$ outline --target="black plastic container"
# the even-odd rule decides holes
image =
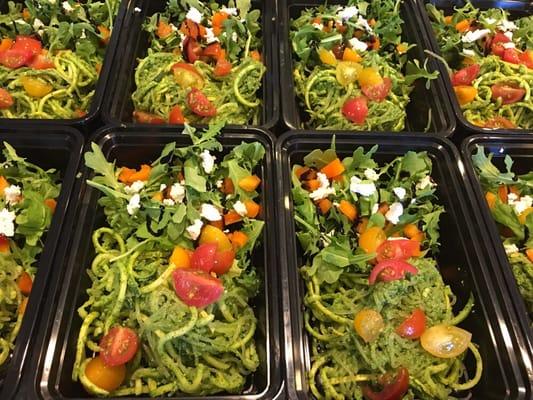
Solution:
[[[49,229],[45,236],[44,249],[38,259],[37,270],[26,310],[11,358],[0,368],[0,399],[12,399],[19,386],[23,370],[27,369],[27,364],[39,318],[46,302],[46,288],[50,277],[53,273],[54,265],[53,260],[67,224],[66,217],[69,207],[71,194],[74,190],[75,178],[82,153],[83,139],[80,133],[67,127],[23,127],[25,128],[0,129],[0,142],[5,141],[12,145],[20,156],[24,157],[29,161],[43,168],[54,168],[59,171],[62,185],[61,191],[57,201],[57,206]]]
[[[485,147],[485,152],[490,152],[494,154],[493,160],[498,167],[505,170],[504,159],[507,154],[514,160],[513,171],[522,174],[533,170],[533,137],[524,135],[497,135],[487,134],[485,135],[477,135],[467,138],[463,143],[461,149],[464,165],[472,186],[474,198],[472,202],[478,207],[495,250],[500,269],[495,270],[495,274],[501,276],[508,288],[511,297],[504,299],[509,307],[514,307],[518,315],[519,327],[524,335],[523,353],[528,353],[523,356],[530,375],[530,380],[533,385],[533,331],[531,327],[531,321],[522,297],[519,291],[500,237],[497,226],[488,207],[471,158],[476,151],[476,145]]]
[[[485,129],[472,124],[465,118],[461,109],[453,88],[450,77],[445,65],[441,62],[437,61],[440,72],[443,77],[446,90],[452,106],[453,112],[460,126],[466,129],[457,133],[458,139],[462,139],[469,134],[480,133],[509,134],[524,134],[528,132],[523,129]],[[437,39],[432,29],[430,19],[425,8],[425,3],[433,3],[439,10],[443,10],[450,16],[453,12],[453,8],[457,6],[462,7],[467,3],[463,0],[450,1],[444,0],[431,0],[429,1],[418,1],[418,11],[420,15],[420,23],[427,32],[428,46],[433,52],[439,55],[441,54]],[[486,10],[490,8],[501,8],[509,12],[511,19],[514,19],[533,14],[533,3],[525,1],[509,1],[481,0],[483,1],[469,0],[473,5],[482,10]]]
[[[81,118],[65,119],[48,119],[0,118],[0,126],[13,126],[15,127],[34,123],[42,126],[51,125],[65,125],[74,127],[88,133],[98,124],[104,101],[109,96],[108,85],[112,70],[116,68],[120,59],[121,49],[119,46],[119,40],[123,27],[123,23],[129,1],[127,0],[122,0],[114,21],[112,33],[107,47],[99,78],[96,85],[94,95],[90,104],[90,107],[85,116]],[[8,0],[0,0],[0,12],[5,13],[8,9]],[[24,0],[9,0],[18,3],[24,3]]]
[[[280,0],[280,31],[279,35],[280,43],[280,74],[283,118],[285,125],[291,129],[303,129],[308,116],[304,108],[300,106],[299,99],[296,94],[293,76],[293,53],[289,35],[291,19],[297,18],[303,10],[324,4],[324,0]],[[456,126],[455,120],[442,78],[432,80],[429,91],[425,89],[425,80],[419,80],[414,83],[414,89],[410,95],[411,100],[407,107],[406,127],[405,132],[425,132],[426,127],[429,126],[428,132],[435,133],[440,136],[447,137],[451,136]],[[418,45],[409,51],[409,59],[419,59],[422,65],[428,56],[423,52],[426,47],[425,30],[421,29],[416,6],[412,1],[402,1],[400,8],[400,13],[404,21],[402,39]],[[431,71],[437,70],[437,65],[433,60],[429,60],[427,68]],[[335,0],[327,3],[332,4],[347,5],[346,1]]]
[[[350,156],[357,147],[362,146],[367,150],[375,144],[380,146],[374,158],[381,164],[409,151],[427,151],[433,162],[432,177],[438,185],[437,195],[446,212],[440,219],[440,250],[437,261],[445,283],[449,285],[458,298],[454,307],[456,311],[462,309],[470,293],[474,294],[475,304],[470,316],[460,325],[474,334],[472,341],[477,344],[484,362],[481,381],[468,393],[460,393],[476,399],[531,399],[531,390],[525,382],[528,374],[520,355],[521,335],[511,329],[518,322],[514,310],[504,308],[500,300],[507,295],[504,285],[492,281],[489,271],[493,266],[494,260],[485,231],[477,227],[474,211],[464,195],[469,191],[466,176],[459,167],[459,154],[448,140],[432,135],[395,136],[384,134],[362,135],[355,136],[344,133],[336,134],[336,150],[341,157]],[[315,132],[291,132],[280,138],[277,145],[280,219],[281,251],[283,304],[286,346],[287,389],[290,397],[296,399],[311,399],[307,375],[310,368],[310,338],[305,330],[303,318],[303,281],[299,276],[299,268],[302,263],[302,253],[296,238],[291,197],[290,171],[293,164],[302,162],[304,156],[313,150],[330,148],[332,134]],[[471,360],[468,356],[465,363],[471,374]]]
[[[140,125],[132,120],[132,115],[134,109],[131,97],[136,88],[135,83],[135,73],[139,59],[144,58],[150,45],[149,35],[141,28],[147,18],[158,12],[163,12],[166,8],[167,0],[132,0],[126,17],[127,35],[127,40],[122,42],[125,48],[120,67],[116,69],[113,78],[113,92],[106,103],[103,115],[104,121],[111,124],[119,124],[117,123]],[[261,90],[259,92],[259,96],[262,100],[262,112],[259,125],[250,125],[266,129],[270,129],[275,126],[279,118],[279,98],[278,57],[277,46],[276,15],[276,2],[253,0],[251,9],[259,9],[261,13],[262,54],[266,69]],[[227,0],[221,0],[219,4],[227,4]],[[227,126],[240,127],[237,125],[229,125]]]
[[[106,224],[102,209],[97,204],[101,193],[83,183],[93,175],[89,169],[84,168],[81,180],[84,187],[79,200],[80,204],[76,218],[76,229],[70,241],[66,242],[60,251],[65,255],[63,260],[57,262],[58,272],[49,290],[51,303],[45,312],[40,329],[41,333],[37,339],[39,350],[34,352],[32,360],[33,369],[24,382],[23,398],[68,399],[87,399],[95,397],[86,393],[81,384],[71,380],[77,337],[81,322],[76,310],[86,299],[86,290],[90,282],[86,271],[95,253],[90,238],[93,230]],[[270,134],[257,129],[243,130],[226,130],[220,139],[225,152],[244,141],[258,141],[266,147],[266,156],[257,174],[261,177],[261,203],[263,207],[262,216],[266,222],[262,244],[254,253],[254,264],[263,282],[261,289],[253,304],[258,321],[256,336],[260,365],[247,384],[243,394],[234,396],[225,394],[208,397],[230,399],[242,398],[252,400],[277,398],[282,396],[284,386],[281,376],[281,362],[279,292],[279,277],[277,265],[276,229],[273,190],[273,142]],[[191,144],[189,137],[169,130],[118,127],[105,128],[92,138],[101,148],[108,160],[116,160],[118,165],[129,165],[133,166],[152,161],[159,155],[165,144],[174,141],[180,146]],[[193,398],[180,396],[173,399]]]

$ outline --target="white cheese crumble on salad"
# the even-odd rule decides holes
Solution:
[[[20,201],[21,195],[21,188],[16,185],[12,185],[4,189],[4,193],[6,201],[8,205],[12,205],[16,204]]]
[[[246,207],[244,203],[240,201],[237,201],[233,206],[234,210],[241,216],[245,216],[247,215],[247,211]]]
[[[468,31],[461,39],[463,43],[471,43],[476,42],[476,41],[489,35],[492,32],[488,29],[483,29],[479,30],[480,29],[473,31]]]
[[[62,7],[66,13],[72,12],[75,9],[67,2],[69,1],[65,1],[62,3]]]
[[[416,189],[418,189],[422,190],[429,186],[429,187],[436,186],[436,184],[432,182],[430,177],[431,176],[427,175],[425,177],[420,180],[420,182],[416,184]]]
[[[0,212],[0,234],[2,234],[8,237],[10,237],[14,236],[14,221],[16,217],[15,213],[4,208]]]
[[[220,10],[222,12],[228,14],[226,15],[231,15],[235,16],[239,13],[238,12],[237,8],[228,8],[223,6]]]
[[[322,23],[316,23],[316,22],[312,24],[313,27],[321,31],[323,30],[324,26]]]
[[[511,42],[507,42],[509,43],[503,43],[502,46],[506,49],[508,49],[515,48],[515,44]]]
[[[349,6],[340,10],[337,14],[340,18],[344,21],[348,20],[355,16],[359,15],[359,9],[355,6]]]
[[[367,20],[360,15],[359,15],[356,23],[356,27],[362,29],[363,29],[370,33],[372,32],[372,29],[369,24]]]
[[[169,195],[170,195],[171,199],[178,203],[182,202],[185,196],[185,188],[181,183],[175,182],[171,187]]]
[[[214,205],[205,203],[201,205],[201,213],[200,211],[201,216],[209,221],[218,221],[222,220],[222,217],[220,211]]]
[[[45,26],[43,22],[38,18],[35,18],[33,23],[33,27],[35,31],[37,31],[41,28]]]
[[[167,206],[171,206],[175,205],[175,204],[174,200],[170,199],[163,199],[163,205]]]
[[[317,174],[317,178],[320,184],[318,188],[314,191],[310,193],[310,198],[314,201],[320,200],[325,198],[331,194],[335,194],[335,189],[332,187],[330,187],[330,183],[328,178],[324,173],[318,172]]]
[[[388,211],[386,212],[385,217],[387,220],[394,224],[398,224],[399,220],[399,219],[403,213],[403,205],[398,202],[394,202],[390,207]]]
[[[375,193],[376,191],[376,187],[374,183],[373,182],[367,183],[363,182],[362,180],[357,177],[353,176],[350,181],[350,191],[351,191],[355,193],[360,194],[363,196],[369,196]]]
[[[394,193],[398,198],[400,201],[404,199],[406,195],[406,190],[402,187],[396,187],[392,189]]]
[[[364,172],[365,177],[370,180],[375,181],[379,180],[379,174],[377,173],[372,169],[367,168]]]
[[[124,191],[128,194],[133,194],[138,193],[142,190],[145,185],[145,182],[138,180],[134,182],[129,186],[124,187]]]
[[[193,224],[187,227],[186,230],[187,232],[190,236],[192,240],[196,240],[199,236],[203,225],[203,222],[199,219],[195,219]]]
[[[466,56],[474,57],[476,54],[473,50],[467,49],[463,49],[463,54]]]
[[[215,164],[216,157],[211,155],[209,151],[210,150],[204,150],[200,155],[202,162],[201,164],[204,170],[207,174],[209,174],[213,171]]]
[[[512,206],[515,210],[517,214],[520,214],[533,205],[533,197],[532,197],[528,195],[521,197],[513,193],[509,193],[508,198],[508,204]]]
[[[127,207],[127,211],[129,215],[134,215],[136,212],[140,207],[140,195],[138,194],[134,194],[130,199],[128,204]]]
[[[358,39],[354,37],[348,41],[352,49],[359,51],[366,51],[368,47],[368,45],[364,42],[363,42]]]
[[[519,252],[519,251],[518,247],[514,244],[504,244],[504,246],[506,254],[510,254],[514,253]]]
[[[371,214],[376,214],[378,212],[379,208],[379,204],[377,203],[375,203],[372,208]]]
[[[219,40],[217,36],[214,33],[213,29],[208,27],[207,29],[206,27],[206,33],[205,40],[206,38],[206,43],[209,44],[216,42],[219,42]]]
[[[201,24],[203,16],[203,15],[199,10],[194,7],[191,7],[187,13],[186,16],[186,18],[198,24]]]
[[[513,32],[509,31],[507,32],[504,33],[504,34],[509,40],[513,40]]]
[[[505,19],[501,21],[501,22],[498,26],[498,28],[502,31],[506,32],[507,31],[514,31],[518,29],[517,25],[513,22]]]

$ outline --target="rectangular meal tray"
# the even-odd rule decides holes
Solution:
[[[440,218],[440,251],[436,258],[445,283],[450,286],[457,299],[454,310],[461,310],[471,292],[475,299],[473,311],[460,325],[472,333],[472,341],[478,345],[483,361],[483,372],[481,380],[469,393],[460,393],[479,400],[531,399],[531,388],[524,382],[528,373],[520,354],[523,339],[520,332],[514,332],[511,327],[518,323],[514,310],[505,308],[502,298],[508,295],[504,285],[493,283],[489,270],[493,267],[494,257],[491,252],[486,232],[476,229],[477,221],[472,218],[473,209],[465,197],[468,183],[457,165],[459,154],[447,139],[432,135],[395,136],[384,134],[362,135],[353,136],[340,131],[336,136],[336,151],[342,157],[350,156],[357,147],[362,146],[367,150],[375,144],[380,145],[374,159],[381,164],[410,151],[427,151],[433,163],[432,179],[437,183],[437,195],[446,212]],[[289,132],[279,139],[276,148],[278,160],[278,197],[280,212],[280,226],[281,246],[283,307],[286,344],[287,389],[290,397],[296,399],[312,399],[307,378],[310,367],[310,338],[305,329],[303,318],[303,281],[299,275],[299,268],[302,264],[302,252],[295,235],[294,217],[291,199],[291,186],[290,173],[292,165],[302,162],[304,156],[315,149],[327,149],[331,147],[332,133],[306,132]],[[467,369],[472,372],[472,359],[466,358]]]

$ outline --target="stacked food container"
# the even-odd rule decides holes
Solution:
[[[530,318],[533,301],[533,10],[526,1],[363,1],[275,0],[85,1],[19,0],[0,2],[0,136],[3,143],[0,178],[0,399],[178,398],[309,399],[533,399],[533,335]]]

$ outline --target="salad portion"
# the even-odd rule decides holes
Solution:
[[[492,163],[493,154],[485,155],[485,149],[478,145],[476,154],[472,155],[472,160],[491,213],[498,226],[501,238],[520,292],[526,304],[530,317],[533,317],[533,170],[523,175],[518,175],[512,171],[513,161],[508,154],[505,158],[505,172],[500,169]]]
[[[92,1],[77,2],[72,0],[59,1],[37,0],[26,0],[22,2],[8,2],[10,12],[0,15],[0,117],[7,118],[71,119],[83,117],[88,111],[102,65],[106,47],[110,37],[120,0]]]
[[[501,9],[490,9],[482,11],[468,2],[461,8],[455,8],[453,14],[447,15],[428,2],[426,6],[443,57],[450,71],[452,84],[465,118],[471,123],[484,128],[529,129],[533,128],[533,101],[530,93],[533,82],[533,16],[523,17],[512,21],[508,12]]]
[[[262,86],[262,79],[266,69],[262,61],[260,26],[260,11],[252,8],[250,0],[230,0],[227,6],[222,6],[214,1],[206,3],[195,0],[174,1],[170,0],[165,11],[151,16],[144,25],[145,31],[149,33],[150,43],[147,56],[139,61],[135,74],[135,90],[132,96],[134,107],[133,117],[137,122],[155,124],[205,123],[223,121],[233,124],[258,124],[261,112],[260,90]]]
[[[44,236],[50,225],[56,206],[56,199],[59,195],[61,186],[58,181],[58,173],[54,170],[44,170],[20,157],[12,146],[4,142],[2,151],[3,159],[0,163],[0,316],[0,366],[8,361],[14,347],[20,328],[37,269],[37,260],[43,249]]]
[[[87,183],[102,192],[99,202],[106,216],[106,225],[95,230],[92,236],[95,255],[87,270],[91,283],[87,292],[88,298],[77,311],[83,321],[79,333],[72,379],[81,382],[88,392],[100,396],[129,396],[145,394],[154,397],[183,393],[200,396],[222,392],[240,393],[260,362],[254,339],[257,323],[251,303],[258,292],[261,283],[250,257],[258,245],[264,224],[260,219],[261,211],[259,188],[261,180],[253,171],[259,168],[265,153],[264,147],[258,142],[240,144],[225,155],[221,154],[222,146],[216,139],[221,125],[212,125],[207,131],[198,133],[187,125],[185,131],[192,138],[192,145],[178,148],[175,141],[166,145],[159,158],[150,164],[143,164],[134,169],[108,162],[95,143],[85,157],[86,163],[97,175]]]
[[[439,248],[439,219],[444,210],[437,202],[436,185],[431,177],[432,164],[427,152],[411,152],[380,165],[374,159],[377,145],[367,152],[359,146],[350,157],[339,158],[333,147],[325,151],[315,149],[303,159],[303,165],[294,165],[292,169],[292,192],[297,234],[303,253],[304,264],[299,271],[305,283],[304,323],[311,342],[311,367],[308,375],[311,392],[318,399],[448,399],[453,392],[470,389],[479,381],[482,371],[482,361],[476,345],[471,340],[471,333],[457,326],[469,315],[474,303],[472,295],[459,313],[454,313],[453,306],[456,299],[449,286],[444,283],[434,256]],[[469,349],[476,362],[476,371],[468,377],[464,361]]]
[[[416,45],[403,42],[401,37],[403,21],[399,11],[401,1],[385,0],[380,2],[350,1],[348,6],[327,5],[305,9],[298,18],[291,21],[290,32],[294,61],[293,74],[296,92],[301,104],[308,116],[307,127],[319,129],[347,129],[389,131],[401,131],[405,129],[406,109],[415,79],[422,78],[435,79],[439,73],[430,73],[417,61],[408,61],[408,51]]]

